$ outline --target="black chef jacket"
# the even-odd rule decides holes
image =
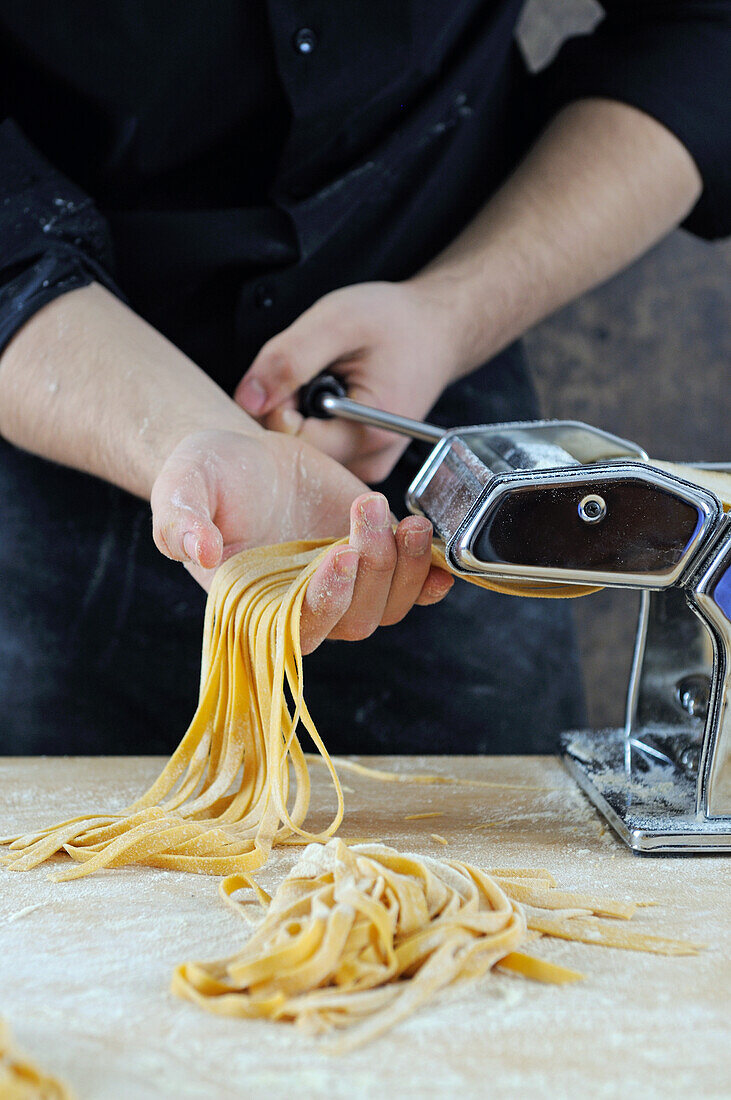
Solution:
[[[731,121],[726,83],[731,36],[731,0],[608,0],[599,30],[568,43],[541,77],[529,77],[512,39],[520,1],[366,0],[336,6],[317,0],[218,0],[214,6],[194,0],[65,0],[0,0],[0,349],[31,313],[59,294],[96,279],[121,296],[231,391],[264,341],[333,287],[368,279],[407,278],[448,242],[499,185],[546,120],[569,100],[597,94],[631,103],[662,121],[691,150],[703,178],[704,192],[686,225],[707,238],[728,232]],[[0,548],[6,596],[0,606],[0,685],[6,705],[5,751],[165,750],[174,743],[194,697],[202,597],[178,568],[157,557],[148,535],[149,510],[115,489],[2,445],[0,472],[4,519]],[[335,748],[455,751],[545,748],[557,729],[577,721],[576,673],[565,610],[466,591],[357,647],[325,646],[307,662],[314,709]],[[446,423],[530,417],[537,412],[519,349],[512,350],[447,394],[434,416]],[[419,459],[410,451],[386,486],[395,504]],[[532,678],[537,687],[528,700],[519,688]]]

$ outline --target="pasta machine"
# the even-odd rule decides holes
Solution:
[[[397,432],[432,444],[432,449],[407,492],[410,511],[426,516],[445,545],[447,560],[455,573],[529,586],[592,586],[641,590],[640,611],[623,728],[571,731],[560,737],[564,762],[585,793],[632,849],[644,853],[731,852],[731,520],[716,492],[652,464],[638,445],[577,421],[541,421],[462,427],[448,430],[373,409],[348,399],[338,379],[321,375],[303,393],[300,406],[304,415],[337,416]]]

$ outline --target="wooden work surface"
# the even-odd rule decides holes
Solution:
[[[708,942],[710,948],[698,957],[668,958],[556,941],[534,944],[534,952],[584,971],[586,981],[560,989],[495,974],[424,1009],[386,1036],[343,1060],[319,1053],[315,1043],[287,1025],[217,1018],[168,993],[171,970],[178,961],[230,954],[247,934],[245,924],[218,899],[215,879],[142,868],[123,869],[64,884],[48,883],[46,866],[25,874],[0,871],[0,1014],[7,1016],[22,1047],[73,1085],[79,1100],[146,1100],[154,1098],[252,1098],[489,1097],[730,1097],[731,1093],[731,893],[728,857],[636,857],[612,835],[557,761],[551,758],[421,758],[369,761],[404,773],[429,771],[515,785],[490,788],[384,783],[342,772],[347,789],[343,835],[377,837],[402,849],[491,866],[547,867],[564,887],[660,904],[640,911],[634,922],[648,931]],[[163,761],[155,758],[0,759],[0,832],[22,831],[77,813],[122,808],[158,773]],[[330,801],[324,768],[314,765],[313,824],[322,825]],[[278,851],[259,880],[270,888],[280,880],[298,849]],[[406,814],[441,810],[441,817],[406,822]],[[431,838],[433,832],[448,838],[447,848]]]

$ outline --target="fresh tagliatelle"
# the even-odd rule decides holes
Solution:
[[[41,1071],[14,1047],[7,1024],[0,1018],[0,1100],[73,1100],[71,1092],[63,1083]]]
[[[492,967],[556,985],[579,980],[583,975],[516,950],[538,930],[547,935],[664,954],[695,954],[698,946],[615,927],[633,916],[635,905],[560,891],[548,871],[499,869],[487,873],[458,860],[441,861],[379,845],[347,846],[336,837],[324,845],[309,845],[267,905],[266,915],[240,951],[226,959],[208,963],[190,962],[175,969],[173,991],[215,1014],[288,1021],[313,1034],[347,1027],[347,1034],[329,1046],[332,1053],[343,1053],[378,1036],[448,987],[486,974]],[[227,899],[250,880],[232,875],[221,884]]]
[[[203,639],[201,683],[198,706],[188,730],[157,780],[144,795],[123,812],[87,814],[27,835],[6,839],[9,849],[3,860],[11,870],[27,870],[64,851],[77,863],[50,876],[58,881],[81,877],[99,869],[135,863],[208,874],[250,873],[265,865],[272,846],[294,836],[306,841],[325,841],[337,831],[343,816],[343,797],[338,775],[305,704],[299,629],[300,614],[307,584],[333,541],[287,543],[246,551],[229,559],[217,571],[207,603]],[[316,833],[304,828],[310,800],[308,765],[296,732],[300,724],[308,732],[330,772],[338,805],[328,827]],[[481,578],[468,578],[484,587],[513,592],[521,588]],[[564,586],[541,586],[546,595],[564,595]],[[443,551],[435,546],[434,563],[445,566]]]
[[[27,870],[64,850],[77,864],[54,873],[55,880],[73,879],[102,868],[138,863],[208,874],[247,873],[264,866],[273,844],[295,834],[311,840],[326,840],[340,825],[344,804],[338,778],[305,704],[299,632],[300,612],[307,584],[331,542],[292,543],[249,550],[226,561],[216,573],[206,607],[199,702],[190,726],[158,778],[143,796],[121,813],[90,813],[13,840],[4,859],[11,870]],[[330,770],[338,804],[330,825],[320,833],[309,832],[303,827],[311,798],[308,768],[295,730],[299,722],[307,730]]]
[[[357,1023],[346,1045],[363,1042],[386,1030],[448,984],[482,974],[516,948],[526,934],[525,916],[520,906],[512,902],[493,879],[462,863],[443,863],[376,845],[350,848],[337,838],[324,845],[309,845],[272,899],[262,922],[239,953],[215,964],[188,963],[175,970],[173,990],[215,1013],[288,1020],[313,1033]],[[243,883],[236,879],[223,885],[227,893]]]

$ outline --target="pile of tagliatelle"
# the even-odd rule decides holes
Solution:
[[[250,886],[269,910],[240,952],[220,962],[184,964],[173,975],[174,991],[215,1013],[292,1021],[312,1031],[351,1027],[337,1050],[368,1040],[417,1008],[447,985],[480,975],[496,965],[542,981],[564,982],[582,976],[520,953],[517,947],[536,934],[667,954],[696,953],[698,946],[636,933],[619,923],[631,917],[635,907],[561,892],[547,872],[504,869],[488,873],[456,861],[439,861],[375,845],[349,846],[332,838],[343,817],[343,794],[336,770],[305,704],[299,619],[306,586],[331,542],[292,543],[247,551],[228,560],[217,572],[206,608],[199,703],[188,730],[155,783],[133,804],[121,813],[95,812],[1,842],[10,846],[3,860],[11,870],[27,870],[64,851],[74,863],[50,876],[57,882],[132,863],[225,876],[223,897]],[[304,827],[310,800],[308,762],[296,733],[301,723],[330,771],[338,806],[329,827],[315,834]],[[266,863],[274,844],[310,843],[271,901],[250,876]],[[542,590],[541,595],[581,594],[579,589]],[[444,566],[443,552],[435,547],[434,562]],[[515,586],[484,585],[514,592]]]

